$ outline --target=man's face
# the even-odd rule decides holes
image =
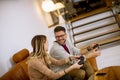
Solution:
[[[55,32],[55,36],[56,40],[59,44],[64,45],[67,37],[66,33],[63,31],[58,31],[60,32]]]

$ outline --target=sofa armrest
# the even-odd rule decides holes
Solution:
[[[98,71],[98,66],[97,65],[96,58],[92,58],[88,59],[88,60],[93,68],[95,72]]]
[[[15,65],[6,73],[0,78],[0,80],[29,80],[29,79],[26,69],[27,71],[26,67],[27,69],[27,64],[25,62],[22,62],[18,63]]]
[[[98,71],[97,60],[96,62],[96,57],[91,58],[86,60],[89,61],[89,62],[93,68],[93,69],[95,72]],[[87,47],[84,47],[80,49],[83,56],[84,55],[88,54],[88,52]]]
[[[28,55],[29,57],[29,51],[27,49],[23,49],[19,51],[13,55],[13,59],[16,63],[11,69],[0,78],[0,80],[29,80],[28,73],[28,68],[26,63],[27,59]]]

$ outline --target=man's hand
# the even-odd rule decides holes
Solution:
[[[101,56],[100,55],[100,53],[99,48],[96,48],[92,50],[91,53],[93,57]]]
[[[87,47],[87,50],[90,51],[96,48],[99,48],[99,44],[95,43],[92,43],[91,45]]]
[[[99,48],[95,47],[97,48],[91,50],[86,56],[87,60],[89,58],[100,56],[100,53]]]

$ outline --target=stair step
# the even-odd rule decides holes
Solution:
[[[117,37],[110,39],[99,42],[97,42],[101,45],[100,46],[113,42],[120,40],[120,36],[117,36]]]
[[[81,27],[89,24],[103,20],[108,18],[115,17],[112,15],[99,19],[95,20],[84,24],[73,27],[71,28],[73,29]]]
[[[80,32],[74,34],[73,36],[79,35],[84,33],[88,32],[102,28],[110,25],[116,24],[118,22],[113,22],[102,26],[90,29]]]
[[[111,42],[119,41],[120,40],[120,36],[119,36],[109,39],[104,40],[99,42],[96,42],[101,46],[102,46],[106,44],[113,43]],[[90,45],[85,45],[87,46],[82,46],[81,49],[85,49]]]
[[[98,14],[112,10],[112,9],[107,7],[103,7],[98,9],[97,9],[87,13],[83,14],[80,15],[75,18],[74,18],[70,20],[71,22],[71,23],[79,20],[84,18],[92,16]]]
[[[95,38],[106,35],[112,33],[119,31],[120,31],[120,29],[114,29],[103,33],[92,36],[82,39],[75,41],[74,44],[78,44],[77,43],[89,40]]]

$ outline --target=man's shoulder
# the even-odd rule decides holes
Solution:
[[[62,48],[61,45],[60,45],[56,42],[54,42],[50,50],[50,53],[53,53],[61,49]]]
[[[52,48],[56,49],[61,47],[61,45],[59,43],[55,42],[54,42],[52,46]]]

